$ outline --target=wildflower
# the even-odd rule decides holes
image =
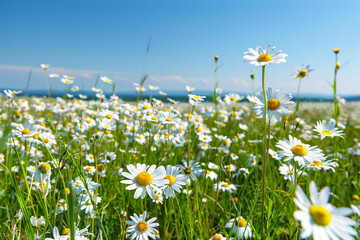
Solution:
[[[300,236],[303,239],[313,237],[314,240],[327,239],[354,239],[357,235],[357,231],[351,227],[357,225],[355,220],[345,217],[353,213],[350,208],[336,208],[329,203],[330,193],[329,187],[324,187],[318,194],[318,188],[313,180],[310,184],[310,201],[300,187],[298,187],[296,193],[295,204],[301,209],[294,212],[295,219],[301,222],[302,229]]]
[[[325,138],[325,137],[329,137],[334,138],[332,137],[337,136],[342,137],[344,134],[336,127],[336,121],[332,119],[326,125],[326,120],[320,121],[318,121],[315,127],[314,131],[318,132],[320,135],[321,140]]]
[[[229,105],[231,104],[235,104],[237,102],[241,101],[244,97],[239,95],[235,93],[230,93],[226,95],[224,99],[224,102]]]
[[[186,91],[187,89],[188,93],[191,93],[196,90],[195,89],[194,87],[186,86]]]
[[[236,238],[239,239],[243,239],[241,238],[247,239],[252,237],[252,233],[251,231],[250,224],[241,216],[235,219],[231,219],[225,226],[225,228],[232,228],[233,235],[234,234],[236,234]]]
[[[208,240],[226,240],[227,238],[220,234],[215,234]]]
[[[223,192],[227,191],[231,193],[232,191],[236,191],[237,189],[235,185],[227,182],[221,181],[219,183],[215,183],[214,186],[215,191],[223,191]]]
[[[160,87],[156,86],[149,85],[150,90],[155,91],[159,89],[159,88]]]
[[[146,221],[147,214],[145,210],[144,213],[139,216],[135,215],[129,217],[132,219],[125,222],[131,226],[126,229],[127,234],[127,238],[131,236],[131,239],[142,240],[147,240],[149,236],[150,238],[155,239],[155,238],[154,234],[159,232],[156,228],[160,225],[157,223],[155,223],[156,219],[156,217],[150,219],[150,220]]]
[[[36,167],[34,174],[35,179],[39,182],[44,182],[50,178],[51,174],[51,165],[49,163],[45,162],[41,163]]]
[[[286,93],[279,91],[281,90],[276,90],[274,93],[273,90],[270,86],[266,92],[268,109],[267,111],[268,119],[271,119],[274,115],[277,121],[278,121],[282,120],[280,114],[284,115],[288,115],[291,113],[288,109],[289,105],[293,104],[292,100],[291,102],[292,96],[290,93]],[[257,96],[259,100],[255,105],[254,110],[257,115],[265,117],[264,116],[264,111],[265,107],[264,100],[264,95],[262,90],[261,92],[257,94]]]
[[[254,65],[257,66],[262,66],[267,65],[273,63],[279,63],[286,62],[285,56],[287,58],[287,54],[280,53],[283,51],[275,50],[275,48],[270,43],[265,51],[261,46],[257,46],[255,50],[251,48],[248,49],[249,52],[245,52],[244,61]]]
[[[71,79],[62,78],[61,81],[63,83],[67,85],[69,85],[73,83],[74,81]]]
[[[164,178],[169,180],[169,183],[164,186],[163,189],[162,189],[165,195],[166,199],[170,197],[175,197],[175,191],[179,193],[181,192],[182,187],[186,184],[185,181],[189,178],[186,176],[187,175],[181,174],[180,175],[181,169],[180,167],[168,165],[166,169],[166,174],[167,174]]]
[[[31,216],[30,221],[33,226],[37,228],[41,227],[39,226],[44,226],[45,224],[45,220],[43,216],[42,216],[38,218],[37,218],[33,216]]]
[[[154,188],[156,190],[164,186],[170,182],[168,179],[165,179],[166,175],[165,167],[161,166],[156,169],[156,165],[148,166],[144,164],[137,163],[135,168],[135,166],[131,164],[127,165],[128,172],[124,172],[121,174],[129,180],[122,180],[121,183],[130,185],[126,187],[126,190],[136,190],[134,195],[134,199],[141,197],[143,200],[145,197],[147,192],[152,199],[157,199],[154,192]]]
[[[47,70],[48,67],[49,69],[50,65],[48,64],[42,64],[40,65],[42,69]]]
[[[302,65],[301,67],[296,68],[295,72],[292,75],[293,78],[302,78],[300,79],[307,77],[309,77],[309,73],[313,71],[314,70],[310,68],[310,65],[304,66],[306,65]]]
[[[326,158],[322,158],[321,160],[315,160],[312,162],[308,162],[307,164],[307,168],[311,170],[319,170],[323,169],[326,171],[330,169],[334,172],[335,172],[335,167],[338,167],[339,164],[337,162],[336,163],[337,159],[326,160]]]
[[[106,83],[111,84],[112,82],[112,80],[105,76],[104,76],[100,78],[104,83]]]

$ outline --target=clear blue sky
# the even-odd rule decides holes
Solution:
[[[219,70],[220,87],[226,90],[241,92],[251,92],[250,70],[254,70],[256,77],[256,87],[260,86],[260,69],[243,62],[243,54],[249,47],[264,46],[271,43],[288,54],[287,63],[274,64],[267,68],[267,82],[274,87],[290,92],[296,92],[297,82],[290,76],[296,66],[309,63],[315,70],[309,78],[303,81],[302,93],[331,93],[331,89],[325,81],[332,81],[334,60],[332,50],[335,46],[340,48],[340,64],[351,60],[339,73],[338,93],[343,94],[360,94],[359,76],[358,71],[360,63],[360,13],[360,1],[287,1],[231,1],[194,0],[172,1],[168,0],[120,1],[94,1],[88,0],[64,1],[18,1],[2,0],[0,4],[0,78],[1,88],[24,88],[30,67],[34,70],[30,89],[45,89],[44,79],[39,67],[41,63],[51,64],[48,73],[68,74],[75,77],[75,84],[90,90],[98,73],[115,79],[118,91],[133,91],[133,82],[138,82],[142,71],[146,48],[149,36],[153,35],[147,63],[145,71],[150,77],[146,84],[158,85],[163,91],[180,90],[185,91],[185,85],[190,85],[200,90],[209,90],[213,88],[214,55],[218,55],[221,66]],[[59,80],[52,85],[59,89],[64,89]]]

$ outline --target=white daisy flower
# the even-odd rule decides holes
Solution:
[[[187,93],[191,93],[196,90],[195,89],[195,88],[187,85],[186,88],[186,90],[189,92]]]
[[[314,240],[332,239],[345,239],[350,240],[357,236],[357,231],[351,227],[358,225],[356,221],[346,217],[354,212],[349,208],[336,208],[329,203],[330,193],[329,187],[325,187],[319,192],[314,180],[310,184],[310,201],[300,187],[297,187],[296,196],[293,200],[300,209],[294,212],[295,219],[301,222],[302,229],[300,236],[303,239],[313,237]]]
[[[305,66],[305,65],[300,66],[302,67],[297,67],[295,70],[295,71],[292,75],[293,78],[299,78],[301,79],[309,76],[309,73],[313,71],[314,70],[310,68],[310,65]]]
[[[216,183],[214,185],[214,190],[217,191],[223,191],[223,192],[227,191],[231,193],[234,189],[235,192],[237,189],[235,185],[224,181],[220,181],[222,182]]]
[[[330,169],[334,172],[335,172],[335,170],[334,168],[339,166],[340,165],[336,162],[337,160],[338,159],[334,159],[326,160],[324,157],[321,161],[317,160],[315,160],[312,162],[308,162],[307,164],[307,168],[314,171],[323,169],[326,171]]]
[[[268,119],[271,119],[274,115],[277,121],[278,121],[282,120],[280,114],[285,115],[289,115],[290,111],[288,110],[288,106],[293,104],[295,102],[289,101],[292,99],[292,95],[289,93],[285,93],[279,90],[274,91],[270,86],[266,92],[268,109],[267,111]],[[255,105],[254,109],[255,113],[259,116],[263,116],[264,118],[264,111],[265,107],[264,100],[264,95],[262,90],[261,92],[256,94],[259,100]]]
[[[289,135],[289,140],[285,139],[284,140],[280,140],[276,145],[276,147],[280,148],[282,150],[278,152],[279,157],[281,158],[285,157],[284,161],[288,161],[292,159],[293,159],[297,162],[302,166],[304,166],[309,162],[314,162],[315,160],[320,161],[323,159],[324,155],[321,149],[318,149],[317,146],[310,146],[309,144],[305,144],[301,142],[302,141],[298,139]]]
[[[227,238],[220,234],[215,234],[208,240],[226,240]]]
[[[155,228],[159,226],[159,223],[155,223],[156,219],[156,217],[150,219],[150,220],[146,221],[147,214],[146,211],[138,217],[135,213],[133,216],[130,216],[131,221],[129,220],[125,222],[131,226],[126,229],[127,234],[128,233],[126,237],[132,236],[131,237],[131,239],[142,240],[148,240],[150,236],[150,238],[155,239],[154,233],[158,233],[157,229]]]
[[[44,226],[45,224],[45,220],[43,216],[42,216],[38,218],[37,218],[33,216],[31,216],[30,221],[32,225],[33,226],[37,228],[41,226]]]
[[[166,174],[165,179],[169,180],[169,183],[165,186],[162,189],[165,195],[166,199],[170,197],[175,197],[175,191],[179,193],[180,193],[183,186],[187,184],[186,183],[185,181],[189,178],[185,175],[179,173],[183,170],[180,167],[168,165],[166,169]]]
[[[277,160],[281,160],[280,159],[277,152],[276,153],[273,149],[269,149],[269,152],[268,152],[271,156],[273,158]]]
[[[71,79],[67,79],[63,78],[62,77],[61,82],[67,85],[69,85],[73,83],[74,81]]]
[[[225,226],[225,228],[232,228],[233,234],[235,235],[236,233],[236,239],[247,239],[252,237],[252,233],[251,231],[250,224],[241,216],[235,219],[231,219]]]
[[[270,43],[265,51],[261,46],[257,46],[255,50],[251,48],[248,49],[249,52],[245,52],[244,61],[245,62],[250,62],[250,64],[252,64],[256,66],[262,66],[267,65],[273,63],[279,63],[286,62],[285,56],[286,57],[289,55],[281,53],[283,51],[277,50],[275,50],[275,46],[274,48]]]
[[[224,99],[224,102],[229,105],[231,104],[235,104],[237,102],[241,101],[244,97],[239,95],[239,94],[234,93],[230,93],[226,95]]]
[[[36,167],[34,174],[35,179],[39,182],[44,182],[50,178],[51,174],[51,165],[49,163],[45,162],[41,163]]]
[[[100,78],[104,83],[106,83],[111,84],[112,82],[112,80],[105,76],[104,76]]]
[[[122,180],[121,183],[130,185],[126,187],[126,190],[136,190],[134,195],[134,199],[141,197],[143,200],[145,197],[147,192],[152,199],[156,199],[154,191],[159,189],[169,183],[169,179],[165,179],[166,175],[165,167],[161,166],[156,169],[156,165],[148,166],[145,164],[136,163],[136,168],[133,164],[126,165],[129,172],[124,172],[121,174],[129,180]]]
[[[183,171],[185,174],[186,175],[190,177],[190,178],[194,180],[202,173],[202,169],[200,168],[200,164],[194,160],[190,160],[189,164],[186,160],[182,160],[182,164],[184,165],[178,165]]]
[[[326,124],[326,120],[320,121],[319,120],[315,126],[315,127],[314,131],[318,132],[320,135],[321,140],[325,138],[325,137],[329,137],[334,138],[332,137],[337,136],[341,137],[344,135],[343,132],[336,127],[336,121],[332,119],[327,123]]]

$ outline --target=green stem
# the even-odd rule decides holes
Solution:
[[[300,88],[302,77],[301,79],[300,77],[299,82],[297,93],[297,101],[295,113],[297,113],[299,110],[300,99],[299,96]]]
[[[265,66],[266,65],[262,66],[262,86],[264,98],[264,111],[263,115],[264,121],[264,141],[263,139],[264,147],[263,151],[264,153],[263,171],[262,182],[262,205],[261,224],[261,239],[263,239],[265,215],[264,216],[265,200],[265,179],[266,173],[267,153],[267,141],[266,143],[267,137],[267,113],[268,107],[266,94],[265,85]]]

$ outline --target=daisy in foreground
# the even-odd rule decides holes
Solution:
[[[329,203],[330,191],[329,187],[325,187],[319,192],[314,180],[310,184],[310,201],[300,187],[297,188],[295,202],[300,209],[294,212],[295,219],[301,222],[302,229],[300,236],[303,239],[313,237],[314,240],[327,239],[345,239],[350,240],[357,236],[357,232],[352,227],[357,225],[356,221],[346,217],[354,212],[349,208],[336,208]]]
[[[154,234],[159,232],[156,229],[154,229],[160,225],[157,223],[153,223],[156,221],[156,217],[153,218],[147,221],[146,220],[147,215],[146,211],[138,217],[135,213],[134,216],[130,216],[131,221],[126,221],[127,224],[132,225],[126,229],[126,232],[130,233],[125,237],[130,237],[131,235],[131,239],[142,240],[148,240],[150,236],[150,238],[155,239],[155,235]]]
[[[281,118],[280,114],[285,115],[289,115],[290,111],[288,110],[288,106],[293,104],[295,102],[289,101],[292,99],[292,95],[289,93],[285,93],[278,90],[274,92],[272,88],[270,86],[266,92],[268,109],[267,111],[268,119],[271,119],[274,115],[278,122],[279,120],[280,122]],[[257,96],[259,100],[255,105],[254,109],[255,113],[259,116],[264,116],[264,111],[265,107],[264,100],[264,95],[262,90],[261,92],[257,94]]]
[[[344,134],[336,127],[336,121],[332,119],[327,123],[326,124],[326,120],[320,121],[319,120],[315,126],[315,127],[314,131],[318,132],[320,135],[321,140],[325,138],[325,137],[329,137],[334,138],[332,137],[337,136],[342,137]]]
[[[250,62],[250,64],[252,64],[256,66],[262,66],[267,65],[273,63],[279,63],[286,62],[285,56],[286,57],[289,55],[281,53],[283,51],[277,50],[275,50],[275,47],[270,44],[269,44],[265,51],[261,46],[257,46],[255,50],[251,48],[247,49],[249,51],[244,53],[244,62]]]
[[[136,163],[136,167],[130,163],[127,167],[129,173],[125,172],[121,174],[129,180],[122,180],[121,183],[130,185],[126,187],[126,190],[136,190],[134,195],[134,199],[141,197],[143,200],[145,197],[147,192],[152,199],[156,199],[154,190],[159,190],[159,188],[169,184],[169,180],[165,179],[166,173],[164,166],[157,167],[154,165],[148,166],[145,164]]]

